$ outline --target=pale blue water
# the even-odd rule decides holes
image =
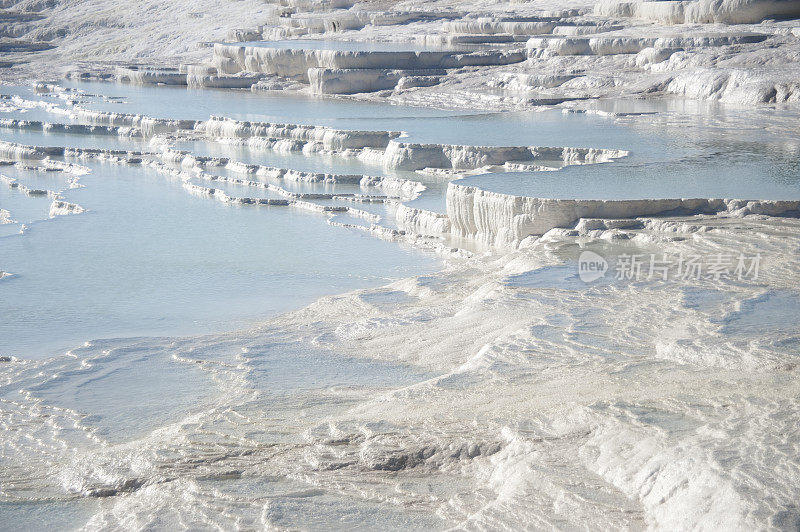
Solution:
[[[787,200],[800,199],[800,168],[789,154],[758,150],[747,151],[748,146],[742,146],[742,151],[726,149],[714,157],[698,155],[670,161],[646,162],[635,154],[621,162],[583,167],[567,167],[557,172],[498,173],[467,177],[456,182],[495,192],[544,198],[617,200],[622,199],[683,198],[705,198]]]
[[[463,480],[454,474],[421,489],[414,505],[385,505],[381,488],[362,481],[357,495],[345,490],[358,466],[321,448],[334,448],[343,435],[350,439],[342,448],[358,447],[365,435],[395,435],[398,427],[358,413],[357,407],[394,389],[413,394],[437,374],[401,364],[351,357],[347,352],[347,332],[263,320],[304,306],[324,295],[387,284],[391,279],[419,275],[418,285],[436,290],[451,281],[435,273],[441,264],[435,255],[327,224],[325,216],[288,207],[231,206],[185,191],[180,180],[143,167],[78,160],[92,171],[78,180],[85,188],[69,188],[68,176],[0,165],[0,172],[32,188],[50,189],[89,210],[82,214],[48,218],[51,198],[30,197],[0,182],[0,204],[18,223],[0,225],[0,268],[15,275],[0,281],[0,355],[22,359],[0,363],[0,469],[3,483],[0,498],[0,529],[77,528],[98,517],[109,526],[150,528],[231,526],[230,515],[243,528],[331,529],[361,526],[372,529],[438,529],[449,523],[424,505],[429,490],[457,490]],[[762,132],[629,127],[606,118],[555,111],[499,114],[454,112],[348,101],[230,91],[70,82],[90,93],[122,97],[114,103],[91,95],[76,96],[84,107],[162,117],[204,119],[212,114],[241,119],[406,131],[408,141],[488,145],[584,146],[629,149],[632,157],[615,163],[534,174],[495,174],[466,180],[499,190],[564,197],[622,197],[739,191],[783,198],[797,196],[796,140]],[[181,143],[180,147],[200,154],[228,156],[246,162],[334,173],[388,173],[379,166],[352,159],[285,154],[206,142]],[[725,327],[750,332],[775,322],[783,330],[792,325],[783,309],[798,306],[794,294],[770,293],[721,318]],[[137,149],[141,141],[104,136],[30,133],[0,129],[0,139],[32,144]],[[580,289],[571,264],[512,276],[505,281],[516,289]],[[415,295],[387,288],[355,296],[350,304],[392,309],[414,302]],[[400,177],[419,179],[429,188],[412,206],[444,211],[445,179],[398,171]],[[192,183],[218,188],[237,196],[272,198],[277,195],[263,189],[194,179]],[[323,185],[274,182],[295,192],[367,192],[353,185]],[[315,485],[312,476],[329,465],[332,476],[342,467],[342,490]],[[36,109],[0,115],[68,122],[70,118]],[[382,204],[351,204],[382,217],[381,224],[392,227],[391,210]],[[0,91],[63,105],[62,100],[2,86]],[[415,491],[418,471],[412,470],[400,491]],[[370,452],[390,458],[393,449],[365,448]],[[387,471],[371,470],[364,474],[386,479]],[[348,214],[334,220],[365,224]],[[327,421],[337,417],[348,421],[334,428]],[[582,309],[589,320],[602,309]],[[350,205],[324,198],[319,205]],[[233,176],[224,169],[209,168],[209,172]],[[209,512],[208,521],[191,521]]]
[[[513,138],[509,131],[521,131],[520,137],[542,146],[540,133],[550,141],[543,145],[617,148],[629,151],[629,156],[611,163],[566,167],[556,172],[530,172],[498,173],[470,176],[456,182],[495,192],[555,199],[603,199],[708,198],[787,200],[800,198],[800,167],[797,163],[800,141],[795,134],[783,134],[752,128],[744,128],[740,131],[724,122],[724,115],[719,117],[724,128],[718,129],[706,123],[705,112],[715,113],[699,108],[695,116],[689,115],[687,127],[648,125],[645,118],[639,118],[630,128],[611,119],[581,114],[539,113],[534,132],[518,121],[525,115],[510,118],[518,125],[498,132],[486,128],[486,144],[504,144]],[[660,107],[652,103],[644,108],[670,112],[673,102],[665,102]],[[641,111],[642,104],[629,106],[634,110]],[[625,109],[626,105],[616,105],[614,110]],[[573,133],[564,129],[564,119]],[[559,131],[557,125],[560,120],[563,128]]]
[[[435,258],[356,232],[329,227],[324,216],[285,207],[231,207],[207,198],[188,195],[177,179],[170,180],[149,169],[89,162],[92,173],[80,178],[85,188],[66,190],[62,196],[88,209],[87,213],[46,220],[50,199],[18,197],[23,193],[0,187],[0,206],[5,196],[14,197],[8,209],[17,221],[30,225],[25,234],[0,238],[2,269],[16,274],[0,284],[0,353],[26,358],[52,354],[96,337],[189,334],[239,328],[276,313],[303,306],[324,295],[378,284],[437,266]],[[32,205],[26,211],[17,207],[20,202]]]
[[[55,133],[20,129],[0,128],[0,140],[22,144],[45,146],[61,146],[73,148],[95,148],[113,150],[140,151],[150,151],[149,145],[146,140],[136,138],[122,137],[115,135],[86,135],[62,133]]]
[[[323,215],[282,207],[233,207],[185,193],[178,179],[168,179],[148,169],[89,162],[92,173],[81,178],[84,188],[63,191],[63,197],[89,210],[83,215],[47,219],[51,198],[32,197],[0,185],[0,205],[11,212],[16,224],[0,225],[0,268],[15,275],[2,281],[0,354],[25,358],[47,356],[98,337],[196,333],[236,329],[276,313],[303,306],[322,295],[370,286],[436,267],[435,257],[366,236],[362,233],[330,227]],[[433,110],[260,94],[241,91],[198,91],[111,84],[65,82],[66,86],[80,87],[84,94],[71,93],[83,107],[172,118],[206,118],[214,114],[244,119],[298,122],[322,120],[333,125],[341,117],[373,116],[378,109],[387,116],[437,116],[459,114]],[[148,142],[137,139],[0,129],[1,140],[35,145],[136,150],[149,150]],[[381,174],[380,168],[347,160],[263,152],[249,153],[236,159],[312,171]],[[30,187],[62,191],[67,185],[64,175],[39,173],[8,167],[0,170]],[[232,195],[265,198],[281,197],[264,189],[192,180],[197,184],[221,189]],[[279,183],[287,189],[301,192],[348,193],[365,192],[353,185],[318,185]],[[35,108],[2,116],[70,123],[70,117]],[[0,87],[0,92],[63,106],[62,99],[36,94],[28,87]],[[198,142],[190,146],[197,154],[237,155],[243,150]],[[355,205],[376,214],[387,215],[383,205]],[[18,235],[22,223],[28,226],[24,235]]]
[[[146,169],[94,163],[90,174],[80,179],[87,187],[64,191],[64,197],[90,210],[86,214],[46,220],[50,201],[0,187],[0,201],[18,222],[30,225],[26,235],[18,235],[20,224],[0,225],[0,268],[16,275],[3,281],[1,309],[7,317],[0,324],[0,353],[42,356],[95,337],[158,334],[184,334],[235,328],[258,318],[304,305],[320,295],[370,285],[436,265],[433,258],[327,225],[323,216],[284,208],[232,207],[186,194],[177,178],[171,180]],[[240,119],[319,124],[348,129],[403,130],[406,141],[488,145],[563,145],[628,149],[632,156],[612,164],[569,167],[557,172],[507,173],[468,177],[462,182],[501,192],[556,198],[732,197],[750,199],[790,199],[800,197],[800,178],[792,149],[748,133],[739,138],[712,132],[682,136],[656,129],[644,130],[623,126],[609,119],[588,114],[564,114],[559,111],[503,113],[474,113],[239,91],[209,90],[102,83],[64,82],[85,92],[72,94],[87,108],[173,118],[200,119],[217,114]],[[315,172],[387,174],[380,165],[334,156],[322,157],[199,141],[177,143],[175,148],[247,162]],[[148,142],[105,135],[95,136],[45,133],[0,129],[0,139],[27,144],[137,150],[149,150]],[[429,188],[410,206],[444,212],[446,180],[409,172],[389,172],[395,176],[421,181]],[[192,180],[196,184],[218,188],[233,196],[280,198],[274,192],[239,185]],[[6,173],[33,188],[63,189],[54,177],[10,169]],[[321,185],[274,183],[297,192],[350,193],[363,191],[355,185]],[[28,87],[0,87],[0,92],[63,105],[60,99],[33,94]],[[391,212],[381,204],[352,205],[382,217],[384,225],[393,226]],[[337,220],[362,225],[366,222],[342,214]],[[70,121],[66,116],[45,113],[51,121]],[[211,174],[234,175],[224,170],[210,168]],[[338,204],[331,200],[316,200],[321,206]],[[30,119],[28,112],[9,115]]]
[[[67,80],[60,83],[66,87],[79,88],[91,94],[102,94],[122,98],[118,101],[109,102],[99,98],[88,98],[79,105],[96,110],[125,112],[165,118],[202,120],[214,115],[243,120],[299,123],[332,124],[344,118],[360,120],[378,117],[387,118],[452,116],[468,114],[464,111],[447,111],[355,101],[343,99],[322,99],[295,93],[287,95],[280,92],[252,92],[248,90],[226,89],[198,89],[170,86],[146,86],[118,83],[71,81]],[[0,94],[5,89],[0,85]]]

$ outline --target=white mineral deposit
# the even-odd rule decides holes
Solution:
[[[0,0],[0,530],[800,530],[800,2],[793,0],[217,0]]]

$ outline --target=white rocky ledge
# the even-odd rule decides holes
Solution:
[[[528,40],[526,46],[533,54],[549,53],[555,55],[599,55],[636,54],[648,48],[665,49],[679,49],[702,48],[728,46],[738,44],[750,44],[762,42],[767,39],[768,35],[753,33],[741,33],[737,34],[683,35],[652,37],[637,37],[626,35],[614,35],[595,37],[534,37]]]
[[[464,170],[480,168],[488,166],[503,166],[507,164],[537,163],[541,161],[560,161],[567,164],[582,164],[608,162],[628,155],[628,151],[609,149],[561,147],[513,146],[482,146],[435,144],[423,144],[403,142],[399,140],[392,140],[387,147],[382,161],[386,168],[405,170],[421,170],[429,168],[460,169]]]
[[[800,3],[792,0],[682,0],[678,1],[602,0],[595,4],[594,11],[596,15],[609,17],[642,19],[667,24],[704,23],[718,23],[735,24],[756,23],[768,18],[781,18],[800,17]]]
[[[591,200],[553,199],[519,196],[488,191],[476,187],[450,183],[447,192],[447,214],[451,224],[450,232],[453,236],[472,239],[501,248],[516,247],[527,237],[540,236],[555,228],[572,228],[581,218],[626,218],[670,214],[690,215],[695,214],[716,214],[723,213],[730,216],[743,216],[751,214],[760,214],[772,216],[800,216],[800,200],[775,201],[766,200],[710,199],[703,198],[681,199]]]
[[[408,70],[451,69],[474,66],[487,66],[504,65],[523,62],[527,57],[527,53],[523,50],[463,52],[415,51],[351,51],[308,49],[288,49],[241,45],[215,44],[213,62],[218,73],[235,74],[242,72],[259,73],[297,79],[305,83],[310,83],[310,69],[348,70]]]

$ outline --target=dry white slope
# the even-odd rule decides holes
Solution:
[[[3,79],[59,76],[81,62],[82,69],[98,66],[108,69],[108,62],[133,62],[173,66],[188,62],[212,62],[209,42],[230,39],[318,38],[363,41],[394,41],[436,43],[505,42],[504,46],[525,49],[529,59],[513,64],[492,64],[450,69],[446,75],[412,75],[331,70],[313,72],[318,91],[371,92],[390,89],[379,96],[410,103],[504,107],[537,104],[551,98],[613,97],[626,94],[648,95],[665,93],[741,104],[799,102],[800,93],[800,2],[785,0],[699,0],[671,2],[552,0],[516,3],[435,1],[372,2],[288,0],[273,4],[255,1],[135,2],[68,0],[4,0],[1,50],[14,67],[2,70]],[[47,51],[18,51],[27,47],[53,46]]]

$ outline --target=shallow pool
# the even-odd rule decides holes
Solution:
[[[30,188],[46,189],[87,210],[84,214],[50,217],[51,197],[34,197],[0,182],[0,207],[8,211],[10,223],[0,225],[0,270],[14,274],[0,281],[0,353],[24,357],[49,355],[97,337],[188,334],[236,329],[278,312],[301,307],[320,296],[383,283],[388,279],[417,274],[439,267],[435,256],[372,238],[365,232],[328,225],[328,215],[287,206],[234,206],[188,191],[180,179],[145,167],[76,161],[91,170],[77,179],[82,188],[72,188],[67,175],[10,167],[0,171]],[[209,90],[72,81],[63,85],[74,90],[62,97],[34,93],[30,87],[0,86],[0,92],[35,103],[0,113],[1,118],[32,118],[68,123],[71,106],[168,118],[203,119],[213,115],[252,120],[324,125],[347,129],[404,131],[403,142],[507,146],[569,146],[625,149],[631,156],[609,164],[572,166],[553,172],[497,173],[466,177],[461,182],[504,193],[560,198],[720,197],[754,199],[800,199],[799,141],[791,134],[705,125],[709,116],[725,124],[726,116],[715,110],[678,108],[687,124],[660,125],[646,117],[627,120],[625,113],[655,112],[668,118],[678,104],[597,103],[598,113],[564,113],[560,110],[490,113],[426,109],[349,100],[233,90]],[[390,175],[422,182],[427,188],[410,206],[444,213],[447,177],[384,169],[381,164],[353,158],[260,150],[218,141],[176,141],[172,146],[200,155],[226,157],[243,162],[316,172]],[[106,135],[85,135],[0,129],[0,139],[32,145],[89,147],[132,150],[159,149],[146,141]],[[360,204],[327,197],[309,200],[320,207],[352,206],[370,217],[339,212],[333,220],[364,226],[374,223],[394,229],[394,209],[381,203]],[[333,194],[384,194],[352,184],[321,184],[271,181],[290,192]],[[280,200],[280,195],[262,188],[193,178],[188,184],[219,189],[231,196]],[[259,180],[211,166],[209,174]]]
[[[15,275],[0,281],[0,353],[26,358],[52,354],[98,337],[193,334],[241,328],[276,313],[301,307],[324,295],[385,283],[390,280],[437,268],[436,257],[371,237],[365,233],[329,226],[324,215],[281,206],[232,206],[185,192],[179,179],[171,179],[146,168],[87,162],[91,173],[79,178],[84,188],[62,190],[64,200],[80,204],[88,212],[49,219],[50,198],[31,198],[0,183],[0,203],[19,224],[8,224],[10,233],[0,239],[0,268]],[[36,175],[17,172],[20,182],[48,186]],[[18,235],[22,223],[28,227]]]

